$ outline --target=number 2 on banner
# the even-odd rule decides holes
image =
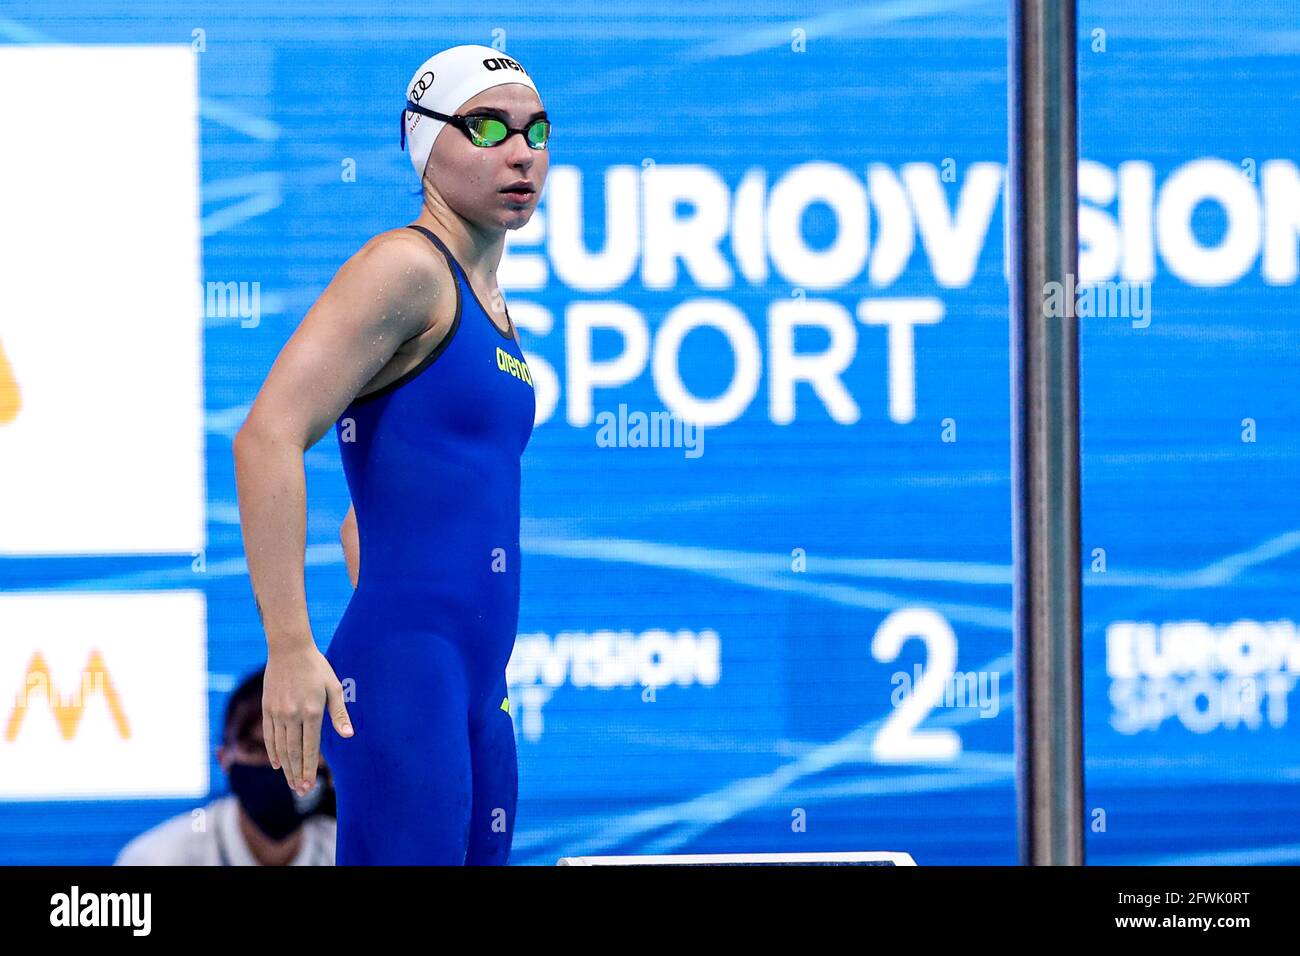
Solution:
[[[876,661],[887,663],[895,660],[904,644],[914,636],[926,644],[927,658],[921,679],[881,727],[872,744],[872,756],[879,762],[938,761],[954,760],[961,751],[961,739],[952,729],[916,730],[936,704],[940,703],[945,689],[954,673],[957,653],[956,637],[948,622],[937,612],[924,608],[904,608],[891,613],[881,624],[872,639],[871,652]]]

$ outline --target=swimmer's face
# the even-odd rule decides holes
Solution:
[[[504,142],[492,147],[476,147],[463,131],[448,124],[439,132],[426,167],[425,176],[451,208],[464,218],[488,228],[519,229],[529,221],[539,200],[549,167],[548,149],[535,150],[527,144],[523,135],[511,134]],[[544,110],[536,93],[529,87],[518,84],[509,84],[489,89],[468,100],[457,112],[461,115],[484,113],[502,119],[512,129],[524,128]],[[520,184],[524,192],[515,194],[509,190]]]

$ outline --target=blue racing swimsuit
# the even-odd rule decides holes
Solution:
[[[333,774],[337,805],[336,864],[505,864],[511,847],[517,792],[516,748],[504,673],[516,638],[520,592],[520,459],[533,430],[535,390],[507,312],[510,334],[497,327],[474,293],[467,276],[445,244],[427,228],[410,226],[425,234],[446,258],[457,286],[457,313],[448,333],[426,359],[394,381],[351,402],[336,423],[342,461],[357,520],[360,549],[359,581],[325,654],[343,687],[354,736],[340,738],[327,716],[322,725],[321,752]]]

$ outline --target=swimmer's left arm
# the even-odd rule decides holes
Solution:
[[[354,506],[350,506],[340,529],[340,535],[348,574],[353,587],[357,586],[359,571],[359,539]]]

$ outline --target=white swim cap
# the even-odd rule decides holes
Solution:
[[[414,74],[407,88],[407,99],[425,108],[447,115],[454,114],[467,101],[485,90],[505,84],[519,83],[538,91],[530,76],[517,61],[489,47],[478,45],[461,45],[444,50],[427,59]],[[409,139],[411,162],[421,179],[437,135],[447,123],[404,108],[402,116],[402,134],[403,148]]]

